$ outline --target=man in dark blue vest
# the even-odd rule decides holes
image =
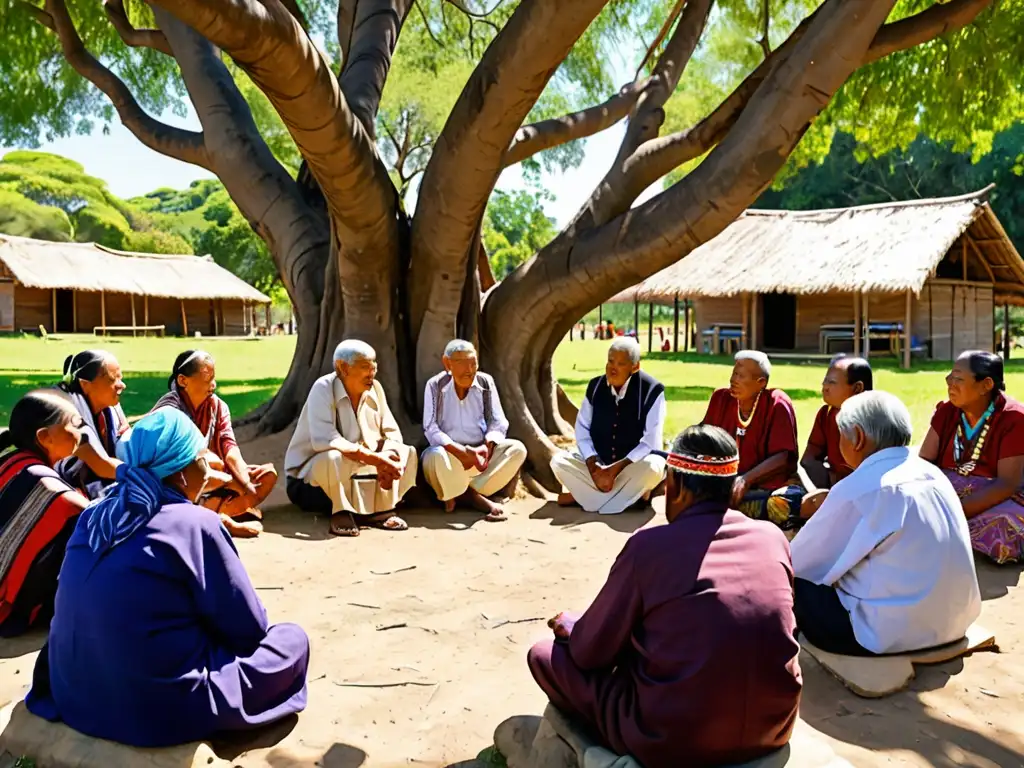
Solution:
[[[560,453],[552,461],[552,471],[566,490],[559,497],[559,505],[580,505],[586,511],[607,514],[620,513],[641,499],[646,499],[664,477],[665,460],[651,451],[663,451],[663,431],[666,409],[663,384],[640,370],[640,347],[635,339],[620,336],[609,347],[605,374],[590,381],[576,420],[575,433],[578,450],[576,454]]]

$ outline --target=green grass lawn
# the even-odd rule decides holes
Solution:
[[[7,424],[11,407],[24,392],[33,388],[53,385],[59,381],[65,356],[85,349],[100,348],[108,350],[118,358],[123,370],[127,387],[122,399],[123,408],[130,417],[145,414],[167,389],[167,379],[176,355],[182,351],[200,347],[213,354],[217,363],[218,393],[225,399],[235,416],[241,416],[271,397],[277,390],[290,364],[296,337],[279,336],[245,339],[124,338],[120,337],[97,338],[89,335],[62,335],[41,339],[34,337],[0,337],[0,424]]]
[[[690,354],[654,353],[645,356],[642,364],[645,370],[665,384],[668,412],[665,434],[667,440],[689,425],[698,423],[705,413],[707,402],[714,389],[728,386],[732,365],[732,358]],[[912,371],[902,371],[893,358],[872,359],[875,372],[875,388],[892,392],[905,402],[913,419],[915,444],[923,440],[935,405],[946,397],[945,377],[951,364],[947,362],[916,363]],[[800,445],[804,444],[809,435],[815,413],[821,405],[820,384],[825,372],[824,363],[773,363],[772,386],[785,390],[793,400],[797,414]],[[582,399],[588,380],[603,372],[608,341],[563,342],[555,354],[555,371],[565,391],[575,403]],[[1010,361],[1007,367],[1007,390],[1016,396],[1024,390],[1024,360]]]

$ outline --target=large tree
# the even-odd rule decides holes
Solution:
[[[416,425],[424,381],[436,371],[444,345],[454,334],[478,340],[484,364],[498,382],[514,434],[527,443],[535,477],[550,485],[551,436],[568,429],[558,415],[551,355],[570,326],[599,302],[681,258],[722,230],[758,197],[851,75],[858,88],[844,89],[833,116],[818,121],[821,134],[871,112],[876,122],[925,124],[943,112],[969,133],[991,131],[1020,101],[1022,0],[716,0],[504,0],[339,0],[336,8],[294,0],[151,0],[149,6],[103,0],[108,23],[94,12],[96,1],[34,0],[21,7],[40,27],[4,22],[24,43],[8,51],[19,78],[1,77],[0,96],[9,96],[4,134],[29,142],[39,135],[32,110],[44,112],[50,133],[71,131],[79,114],[98,114],[98,95],[74,83],[71,69],[101,91],[125,126],[151,149],[211,170],[269,246],[298,316],[299,336],[292,368],[279,393],[259,417],[265,430],[289,425],[314,378],[329,369],[332,348],[343,337],[360,337],[378,349],[380,376],[402,423]],[[628,118],[627,129],[602,181],[567,228],[493,288],[480,238],[484,212],[502,169],[546,152],[578,152],[570,143]],[[560,79],[563,95],[594,91],[601,70],[587,69],[600,38],[623,34],[638,17],[647,52],[634,80],[589,109],[524,124]],[[444,121],[397,106],[386,114],[387,143],[378,147],[378,116],[395,52],[415,58],[408,70],[449,74],[470,60],[465,81],[454,80],[452,105]],[[258,126],[257,104],[280,116],[303,165],[294,179]],[[203,126],[199,133],[169,127],[146,112],[165,108],[186,94]],[[405,33],[437,42],[433,53],[399,44]],[[672,179],[656,197],[634,208],[639,193],[665,177]],[[419,181],[414,215],[407,214],[404,198],[412,175]],[[48,45],[70,68],[32,59]],[[246,97],[240,83],[252,85],[264,101]],[[957,94],[971,101],[966,108],[949,109]],[[24,98],[41,81],[49,89]]]

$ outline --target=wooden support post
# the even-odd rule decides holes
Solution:
[[[1010,329],[1009,306],[1008,304],[1003,304],[1003,322],[1004,326],[1003,337],[1003,356],[1004,360],[1009,360],[1011,355],[1011,338]]]
[[[869,316],[869,305],[870,297],[868,293],[862,294],[863,314],[863,356],[866,360],[870,358],[871,350],[870,321]]]
[[[759,334],[758,311],[758,304],[759,294],[755,293],[751,295],[750,319],[751,325],[749,344],[749,349],[758,349],[759,345],[758,338]]]
[[[147,293],[144,297],[144,325],[149,326],[149,314],[148,297]]]
[[[961,241],[962,251],[961,255],[962,267],[962,280],[966,283],[968,279],[967,260],[967,252],[968,246],[966,236],[962,236]]]
[[[719,335],[720,331],[720,326],[716,324],[714,327],[712,342],[712,347],[711,354],[716,355],[720,354],[720,339]]]
[[[904,342],[902,367],[908,370],[911,366],[911,343],[912,301],[913,295],[911,290],[907,290],[906,295],[904,329]]]
[[[862,301],[860,291],[854,293],[854,356],[861,356],[862,314]]]
[[[749,294],[743,293],[741,300],[742,307],[741,312],[741,336],[740,343],[742,349],[747,349],[747,339],[749,319]]]
[[[634,295],[634,324],[633,328],[637,335],[637,338],[639,338],[639,305],[638,298]]]
[[[137,336],[137,329],[136,310],[134,298],[134,294],[130,294],[131,307],[132,317],[133,337]]]
[[[692,340],[691,326],[690,301],[687,297],[684,301],[684,352],[689,352],[691,348],[691,338]]]
[[[677,293],[674,298],[673,338],[673,352],[678,354],[679,348],[679,298]]]
[[[955,345],[955,335],[956,291],[956,287],[954,284],[951,288],[950,325],[950,360],[955,362],[957,355]]]
[[[51,303],[52,325],[51,333],[57,333],[57,292],[54,287],[51,291]]]
[[[649,303],[648,332],[648,353],[651,353],[653,348],[653,303]]]
[[[105,295],[105,291],[101,291],[101,331],[103,335],[105,335],[106,329],[106,316]]]
[[[186,338],[189,335],[188,330],[187,322],[187,318],[183,299],[180,299],[180,305],[181,315],[183,326],[183,334]]]
[[[211,312],[213,316],[214,336],[220,336],[219,321],[219,315],[218,308],[216,300],[211,300],[210,302]]]
[[[78,333],[77,303],[77,291],[72,290],[73,328],[73,332]]]

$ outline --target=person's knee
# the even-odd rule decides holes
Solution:
[[[550,661],[553,648],[553,640],[544,640],[536,643],[531,647],[527,653],[527,664],[531,671],[536,675],[539,670],[545,670],[550,668]]]
[[[505,448],[507,455],[525,460],[527,454],[527,450],[524,444],[518,440],[510,439],[506,441]]]
[[[447,464],[447,452],[443,447],[435,446],[426,449],[419,458],[425,471],[429,471],[440,466]]]

